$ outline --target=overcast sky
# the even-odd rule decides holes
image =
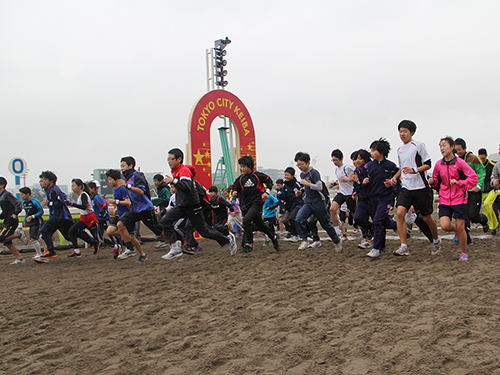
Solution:
[[[404,118],[413,119],[418,127],[415,138],[425,142],[434,162],[440,157],[438,139],[447,135],[465,138],[472,152],[483,146],[491,153],[497,152],[500,139],[500,51],[498,47],[500,1],[339,1],[335,0],[285,1],[122,1],[45,1],[0,0],[0,119],[2,134],[0,173],[14,186],[14,178],[8,171],[8,162],[14,157],[23,157],[29,165],[28,185],[35,183],[41,170],[54,170],[63,184],[68,184],[72,178],[90,179],[94,168],[118,168],[121,156],[133,155],[143,171],[167,173],[166,152],[173,147],[185,148],[188,138],[187,122],[192,106],[206,91],[205,50],[213,46],[213,41],[227,36],[233,41],[227,48],[228,89],[244,102],[253,119],[256,132],[258,165],[268,168],[284,168],[290,165],[297,150],[309,151],[322,175],[334,176],[334,168],[330,160],[331,149],[340,148],[348,158],[351,151],[368,147],[372,140],[386,136],[395,150],[400,144],[396,125]],[[214,164],[221,150],[214,150]],[[396,160],[394,151],[389,159]]]

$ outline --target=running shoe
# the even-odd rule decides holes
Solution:
[[[75,249],[74,251],[66,257],[71,258],[81,258],[82,256],[81,252],[77,252]]]
[[[379,254],[387,254],[387,251],[385,247],[379,249]]]
[[[93,250],[93,254],[96,255],[97,255],[99,251],[101,246],[100,242],[95,243],[97,244],[91,246]]]
[[[123,260],[129,257],[132,257],[138,254],[137,253],[135,250],[132,250],[126,249],[123,253],[118,256],[117,259]]]
[[[455,234],[453,240],[454,244],[458,245],[459,243],[459,237],[458,233],[455,232]]]
[[[300,240],[299,236],[295,235],[296,236],[292,236],[292,242],[298,242]]]
[[[229,233],[228,237],[229,241],[229,243],[230,255],[233,256],[235,255],[237,251],[237,247],[236,238],[233,233]]]
[[[403,246],[400,246],[398,249],[393,252],[394,255],[401,256],[409,256],[410,254],[408,248]]]
[[[371,242],[365,239],[363,239],[358,245],[359,248],[363,249],[367,249],[371,248]]]
[[[348,239],[347,235],[345,234],[343,234],[341,238],[342,241],[347,241]]]
[[[144,263],[147,259],[147,257],[145,253],[141,255],[140,255],[137,260],[136,262],[140,263]]]
[[[247,253],[249,253],[253,251],[253,244],[244,244],[242,247],[242,252]]]
[[[120,254],[121,246],[122,245],[116,244],[115,244],[113,248],[113,259],[115,259],[116,260]]]
[[[359,231],[359,229],[357,228],[353,228],[353,234],[357,234]]]
[[[28,245],[29,241],[26,235],[22,229],[18,229],[19,239],[25,244],[23,245]]]
[[[304,250],[309,247],[309,242],[307,240],[303,240],[300,245],[299,244],[298,250]]]
[[[486,233],[488,232],[490,228],[489,229],[489,225],[487,222],[483,227],[483,232]]]
[[[14,265],[25,263],[25,262],[24,258],[17,258],[12,262],[9,264]]]
[[[155,249],[159,249],[163,248],[168,247],[169,244],[167,242],[163,241],[159,241],[157,245],[154,246]]]
[[[55,251],[48,251],[39,258],[42,259],[56,258],[57,257],[57,253],[56,255]]]
[[[336,244],[334,242],[334,247],[336,252],[342,252],[343,246],[342,241],[340,241],[340,242]]]
[[[269,246],[267,245],[271,242],[270,239],[266,239],[263,244],[263,246]]]
[[[380,254],[379,250],[375,249],[373,249],[368,253],[365,255],[372,258],[377,258],[381,255]]]
[[[438,255],[440,254],[441,244],[441,240],[442,239],[438,238],[438,242],[436,243],[435,241],[433,244],[433,249],[432,247],[431,255]]]
[[[181,243],[180,241],[176,241],[176,242],[170,245],[170,252],[162,256],[162,259],[168,260],[175,259],[181,256],[182,256],[183,253],[181,247]]]
[[[315,241],[311,243],[308,247],[313,248],[321,247],[322,245],[321,241],[319,240],[317,241]]]
[[[275,235],[274,239],[272,240],[273,246],[275,250],[279,251],[279,241],[277,236]]]
[[[468,254],[464,253],[461,253],[459,259],[457,260],[462,261],[468,261]]]

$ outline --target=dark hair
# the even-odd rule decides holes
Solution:
[[[447,136],[445,137],[440,139],[439,145],[442,141],[443,141],[447,142],[452,148],[455,144],[455,142],[453,138],[449,136]]]
[[[88,188],[91,189],[97,189],[97,184],[93,181],[91,181],[87,183]]]
[[[135,168],[136,164],[136,163],[135,159],[131,156],[126,156],[121,158],[120,162],[125,162],[127,165],[128,166],[132,165],[132,168]]]
[[[339,149],[334,149],[331,153],[331,157],[335,157],[340,160],[344,159],[343,158],[343,154],[341,150]]]
[[[57,181],[57,177],[53,172],[46,170],[48,171],[44,171],[40,174],[39,178],[43,178],[53,182],[55,184]]]
[[[253,170],[254,166],[254,161],[252,157],[248,155],[246,155],[238,159],[238,164],[240,165],[244,165],[248,167]]]
[[[111,169],[106,172],[106,176],[116,181],[117,180],[121,178],[121,172],[119,170],[113,169]]]
[[[208,190],[208,192],[213,192],[218,193],[218,188],[215,186],[210,186]]]
[[[288,173],[292,176],[295,176],[295,169],[292,167],[287,167],[284,172],[284,173]]]
[[[350,156],[350,159],[354,161],[355,160],[356,160],[359,154],[359,150],[355,150],[357,151],[353,151]]]
[[[72,183],[74,183],[78,186],[81,187],[84,192],[89,193],[89,190],[87,184],[85,183],[80,179],[76,179],[78,178],[74,179],[73,178]]]
[[[454,141],[454,145],[457,146],[457,145],[461,146],[465,151],[467,148],[466,143],[464,139],[460,138],[456,138]]]
[[[372,142],[370,146],[371,151],[372,150],[376,150],[386,158],[387,158],[391,149],[390,144],[385,138],[379,138],[381,139]]]
[[[31,195],[32,193],[30,188],[28,187],[23,187],[19,189],[19,192],[25,194]]]
[[[177,159],[181,158],[181,163],[183,163],[184,155],[182,151],[178,148],[174,148],[170,150],[169,150],[168,154],[169,154],[173,155],[175,159]]]
[[[306,163],[310,162],[310,155],[307,153],[301,152],[297,152],[299,153],[296,153],[294,160],[296,162],[300,160]]]
[[[371,161],[371,156],[369,152],[363,149],[361,149],[357,151],[357,157],[359,157],[367,163]]]
[[[164,180],[164,176],[161,174],[155,174],[153,178],[155,180],[160,182]]]
[[[412,134],[416,132],[417,125],[412,121],[410,120],[403,120],[399,123],[398,128],[399,131],[401,128],[405,128],[409,130]]]
[[[7,185],[7,181],[4,177],[0,177],[0,186],[2,186],[6,187]]]
[[[480,148],[478,151],[478,155],[488,155],[487,150],[484,148]]]
[[[280,184],[283,185],[284,184],[284,180],[280,178],[281,179],[278,179],[276,180],[276,184]]]

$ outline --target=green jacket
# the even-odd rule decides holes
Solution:
[[[484,182],[486,174],[484,165],[482,163],[478,156],[475,155],[471,152],[467,152],[465,156],[464,155],[464,159],[468,164],[475,172],[478,176],[478,180],[477,185],[481,190],[481,192],[484,188]],[[473,190],[471,189],[467,191],[471,192]]]
[[[168,206],[171,195],[172,195],[170,189],[168,185],[164,183],[162,183],[157,187],[158,197],[153,199],[152,200],[153,205],[159,207],[160,212]]]

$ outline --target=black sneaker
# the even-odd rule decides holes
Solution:
[[[245,244],[242,248],[242,252],[247,253],[249,253],[253,251],[253,244]]]
[[[288,232],[286,236],[287,239],[292,237],[292,236],[291,232]]]
[[[489,229],[489,225],[487,222],[483,227],[483,232],[486,233],[488,232],[490,228]]]
[[[183,253],[190,255],[194,255],[195,253],[194,249],[193,248],[193,247],[188,246],[184,246],[184,248],[182,250]]]
[[[278,236],[275,235],[275,237],[272,241],[273,245],[275,250],[279,251],[279,243]]]
[[[46,252],[45,254],[40,257],[40,259],[44,259],[55,258],[57,257],[57,253],[56,255],[55,251],[49,251],[51,252]]]
[[[96,244],[91,246],[93,250],[93,254],[96,255],[97,255],[100,249],[101,244],[99,243],[101,242],[97,242]]]
[[[140,263],[144,263],[147,259],[147,257],[145,253],[142,255],[140,255],[136,262]]]
[[[497,229],[494,229],[492,232],[493,237],[494,236],[497,235]]]

